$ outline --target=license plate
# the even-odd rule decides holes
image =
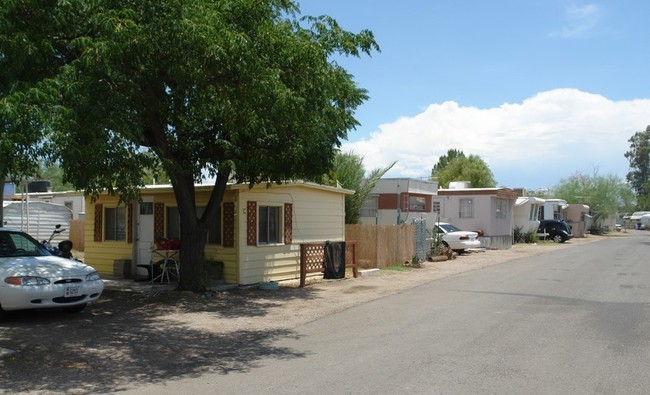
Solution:
[[[76,297],[81,295],[81,293],[80,286],[69,286],[64,288],[64,296],[65,298],[72,297]]]

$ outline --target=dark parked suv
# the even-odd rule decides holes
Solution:
[[[538,229],[538,236],[543,239],[551,239],[557,243],[563,243],[567,240],[573,238],[571,228],[565,221],[555,220],[541,220]]]

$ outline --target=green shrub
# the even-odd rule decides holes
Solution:
[[[525,241],[525,235],[523,231],[523,227],[519,226],[515,226],[513,230],[513,243],[524,243]]]
[[[427,253],[427,258],[444,255],[446,254],[446,248],[443,242],[443,235],[433,232],[433,238],[430,246],[430,250],[428,254]]]
[[[533,244],[538,242],[538,236],[536,231],[534,230],[525,233],[525,243]]]
[[[513,230],[513,243],[525,243],[530,244],[538,242],[538,238],[537,234],[535,230],[527,232],[523,232],[523,227],[519,226],[515,226]]]

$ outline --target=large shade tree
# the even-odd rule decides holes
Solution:
[[[561,180],[553,189],[553,196],[565,200],[569,203],[584,204],[590,206],[590,213],[593,217],[595,227],[600,227],[604,219],[610,216],[629,211],[633,208],[635,201],[634,194],[627,183],[619,177],[615,175],[600,176],[595,168],[591,174],[586,174],[578,172],[567,178]]]
[[[437,180],[440,187],[447,188],[450,182],[457,181],[469,181],[472,188],[487,188],[497,186],[492,172],[486,162],[477,155],[470,155],[466,156],[463,152],[455,149],[450,149],[446,155],[442,155],[432,169],[432,179]]]
[[[60,192],[63,191],[69,191],[73,189],[72,185],[63,182],[63,171],[59,165],[55,163],[42,163],[38,174],[39,178],[43,180],[47,180],[51,183],[51,187],[52,191]]]
[[[440,156],[437,163],[433,166],[432,171],[432,176],[434,176],[449,166],[450,162],[458,158],[465,158],[465,153],[461,150],[453,149],[449,149],[446,154]]]
[[[25,179],[36,174],[39,167],[39,158],[43,155],[41,142],[42,134],[37,130],[30,130],[22,125],[30,123],[29,106],[24,110],[17,110],[11,97],[3,97],[0,102],[0,191],[4,191],[6,181],[16,184]],[[3,209],[0,204],[0,227],[3,222]]]
[[[36,174],[39,167],[39,158],[44,154],[41,142],[43,134],[41,130],[32,128],[32,124],[38,124],[33,105],[27,100],[21,103],[26,98],[24,94],[7,93],[3,92],[0,102],[0,190],[4,190],[6,180],[16,183],[25,178]],[[2,210],[0,206],[0,220],[2,217]]]
[[[12,2],[0,1],[0,190],[4,190],[6,181],[17,183],[36,175],[40,166],[40,160],[45,154],[45,146],[41,143],[46,129],[41,121],[41,116],[44,112],[43,93],[48,88],[42,81],[52,76],[56,60],[48,55],[52,53],[52,43],[41,39],[41,33],[48,28],[38,25],[49,18],[48,7],[34,8],[35,4],[29,2],[19,5]],[[0,221],[3,217],[3,211],[0,205]],[[30,26],[26,19],[31,19],[34,26]]]
[[[60,61],[54,77],[47,81],[52,131],[50,139],[57,147],[66,180],[92,197],[104,191],[119,194],[125,201],[136,197],[146,171],[161,164],[173,187],[179,211],[182,267],[179,289],[202,291],[206,284],[203,256],[209,224],[216,218],[229,179],[251,184],[283,181],[298,178],[313,179],[327,172],[342,138],[357,125],[353,111],[368,97],[365,90],[357,86],[350,74],[333,60],[333,56],[369,54],[378,48],[371,32],[349,33],[329,17],[301,18],[296,4],[288,0],[195,0],[133,0],[71,0],[63,2],[17,0],[5,1],[3,13],[10,19],[27,18],[26,24],[43,23],[18,12],[24,6],[49,5],[52,25],[65,21],[55,33],[44,27],[42,39],[52,43],[52,57]],[[197,215],[194,186],[206,173],[215,180],[213,191],[202,215]]]
[[[630,170],[627,175],[627,180],[636,194],[637,198],[637,208],[640,210],[646,210],[650,209],[650,126],[647,126],[645,130],[637,132],[627,141],[630,143],[630,150],[625,153],[625,157],[628,159]]]

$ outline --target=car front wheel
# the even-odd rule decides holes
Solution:
[[[553,241],[557,243],[562,243],[566,240],[559,234],[557,234],[553,236]]]

